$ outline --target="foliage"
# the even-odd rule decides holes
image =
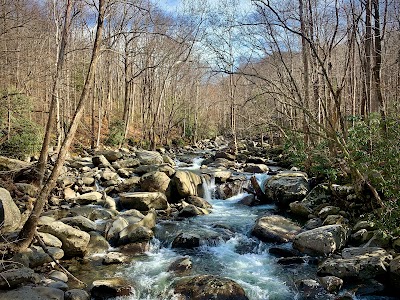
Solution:
[[[378,220],[381,224],[382,228],[392,230],[400,226],[400,167],[400,145],[399,141],[400,137],[400,120],[395,118],[387,119],[384,124],[377,115],[373,115],[364,121],[360,119],[355,122],[355,126],[349,130],[349,137],[348,146],[351,154],[357,167],[366,178],[382,195],[385,200],[386,207]],[[383,131],[383,125],[386,125],[386,132]]]
[[[109,130],[109,134],[107,139],[104,143],[110,146],[117,146],[123,143],[124,139],[124,123],[122,120],[118,120],[111,123]]]
[[[302,135],[291,133],[285,143],[285,153],[287,153],[292,164],[298,166],[308,173],[313,176],[321,177],[331,182],[340,183],[341,180],[348,180],[351,178],[340,176],[350,172],[350,166],[357,168],[369,183],[378,190],[385,203],[386,207],[380,216],[375,216],[382,227],[390,231],[400,226],[400,201],[399,197],[400,193],[400,120],[395,118],[389,118],[383,123],[379,116],[373,115],[367,119],[357,118],[353,118],[354,126],[348,129],[347,149],[350,155],[350,160],[343,157],[342,153],[338,151],[331,151],[328,143],[324,139],[314,147],[305,145]],[[383,129],[386,124],[386,133]]]
[[[0,153],[3,155],[19,159],[23,159],[34,154],[37,154],[40,150],[43,136],[42,131],[39,125],[30,119],[31,106],[31,99],[25,95],[15,90],[6,90],[1,93],[1,97],[4,101],[5,105],[0,107],[0,129],[1,134],[0,139],[5,142],[0,144]],[[9,133],[10,138],[6,139]],[[10,120],[8,122],[8,116],[10,116]]]

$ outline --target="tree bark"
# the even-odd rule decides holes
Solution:
[[[72,5],[72,0],[67,0],[64,25],[59,50],[57,63],[56,72],[53,83],[52,89],[52,93],[51,102],[49,110],[49,114],[45,132],[45,136],[43,142],[38,164],[39,172],[38,184],[41,186],[43,182],[45,169],[47,162],[48,152],[50,143],[51,135],[54,124],[55,111],[58,104],[58,100],[57,95],[59,79],[63,67],[64,61],[65,50],[67,43],[68,37],[68,33],[71,21]]]
[[[81,118],[83,113],[84,106],[87,101],[91,88],[93,84],[94,76],[99,56],[105,10],[105,0],[99,0],[99,12],[97,22],[97,29],[89,68],[77,108],[73,117],[71,125],[61,147],[54,167],[50,176],[40,191],[32,211],[27,221],[24,225],[20,232],[16,243],[14,246],[16,251],[22,251],[29,247],[32,241],[36,231],[36,227],[40,216],[52,190],[55,187],[57,179],[60,174],[70,147],[73,141]]]

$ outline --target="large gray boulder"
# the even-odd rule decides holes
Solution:
[[[47,287],[41,286],[33,287],[25,286],[20,288],[13,290],[5,292],[0,292],[0,299],[5,300],[60,300],[64,300],[64,291],[56,288]]]
[[[83,216],[75,216],[73,217],[69,217],[61,219],[60,221],[71,226],[76,227],[77,227],[82,230],[87,232],[94,231],[98,228],[97,227],[96,223],[89,219]]]
[[[170,178],[163,172],[157,171],[153,172],[152,172],[144,174],[141,178],[139,182],[141,190],[143,191],[150,192],[160,192],[165,193],[168,187],[170,182]]]
[[[129,223],[125,218],[121,217],[117,217],[114,221],[109,223],[106,230],[106,239],[110,242],[112,243],[116,243],[117,242],[119,238],[119,234],[123,229],[129,225]]]
[[[4,156],[0,156],[0,171],[8,171],[25,168],[29,166],[30,164],[26,162],[20,160],[9,158]]]
[[[39,231],[51,234],[55,236],[62,241],[62,247],[67,257],[82,256],[84,255],[90,239],[90,235],[86,232],[82,231],[64,223],[59,221],[57,221],[52,223],[44,225],[39,228]]]
[[[163,158],[160,153],[159,153],[155,151],[148,151],[142,150],[144,151],[137,151],[136,154],[137,158],[138,158],[141,165],[154,165],[161,164],[164,162]]]
[[[180,171],[179,169],[171,179],[169,194],[170,192],[169,199],[176,200],[172,202],[176,202],[178,200],[192,195],[197,196],[199,195],[202,189],[202,181],[200,176],[192,172],[186,171]]]
[[[168,209],[169,205],[166,197],[164,193],[158,192],[132,192],[130,193],[123,193],[119,194],[121,203],[124,208],[129,209],[136,209],[140,211],[148,211],[152,208],[159,210],[163,210]]]
[[[307,194],[309,190],[308,178],[306,174],[301,172],[283,172],[273,176],[268,179],[265,184],[265,192],[268,198],[274,201],[278,206],[283,208],[287,208],[291,202],[298,201],[302,200]]]
[[[55,247],[47,247],[48,254],[40,247],[35,246],[31,246],[30,248],[13,256],[13,261],[19,262],[23,264],[32,268],[35,268],[51,262],[53,261],[49,254],[50,254],[56,259],[60,259],[64,257],[64,252],[62,249]]]
[[[256,236],[256,237],[265,242],[269,242],[284,243],[292,241],[296,234],[300,232],[301,228],[296,223],[281,216],[273,215],[269,216],[265,216],[258,219],[252,231],[252,235]]]
[[[38,283],[40,279],[39,278],[32,269],[25,267],[20,267],[22,268],[13,269],[9,269],[4,271],[0,271],[0,290],[3,289],[11,289],[16,287],[20,285],[25,285],[29,283]],[[0,295],[0,299],[4,299]]]
[[[105,299],[114,298],[120,296],[127,296],[132,294],[133,290],[132,286],[124,278],[116,277],[114,278],[109,278],[101,280],[97,280],[92,283],[91,290],[91,294],[92,298],[97,299]]]
[[[389,264],[392,259],[391,255],[387,253],[385,249],[374,247],[369,247],[365,248],[344,248],[341,254],[341,258],[327,258],[318,268],[318,273],[320,274],[336,276],[340,278],[350,278],[371,279],[386,274],[389,269]]]
[[[200,275],[189,279],[185,279],[178,281],[175,287],[175,293],[180,294],[186,297],[186,299],[197,300],[213,299],[216,300],[247,300],[249,299],[246,295],[244,290],[239,284],[232,280],[218,276],[210,275]]]
[[[300,251],[307,254],[317,256],[323,256],[328,255],[344,247],[347,241],[349,234],[349,229],[341,225],[327,225],[300,233],[294,238],[293,242],[293,246]]]
[[[95,155],[103,155],[109,162],[113,162],[118,160],[118,159],[122,158],[123,154],[121,152],[112,150],[103,150],[99,151],[96,151]]]
[[[21,214],[17,206],[14,202],[9,192],[5,188],[0,188],[0,232],[1,234],[13,231],[19,227],[21,220]]]
[[[79,204],[84,205],[95,203],[96,203],[102,199],[102,194],[98,192],[90,192],[80,195],[73,200]]]

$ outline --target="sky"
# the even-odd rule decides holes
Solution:
[[[173,12],[179,11],[182,5],[182,0],[154,0],[154,2],[158,2],[159,4],[164,10],[172,13]],[[246,11],[250,11],[251,9],[251,0],[237,0],[239,4],[240,8]],[[219,0],[207,0],[211,3],[214,4],[218,4]],[[192,0],[195,1],[197,0]]]

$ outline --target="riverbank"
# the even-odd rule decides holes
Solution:
[[[321,184],[314,187],[308,175],[295,170],[285,171],[267,156],[267,150],[253,145],[236,156],[229,151],[224,140],[204,141],[198,148],[187,147],[181,150],[152,152],[135,149],[123,149],[97,152],[90,156],[70,158],[41,219],[37,234],[46,246],[42,247],[39,237],[26,253],[18,254],[4,264],[1,274],[2,299],[21,299],[32,293],[40,299],[102,299],[123,294],[130,299],[200,299],[201,295],[216,295],[217,299],[319,299],[347,299],[372,295],[396,297],[395,288],[399,273],[397,252],[399,240],[386,235],[370,222],[358,222],[358,215],[365,208],[352,187]],[[34,200],[36,188],[28,183],[21,182],[13,184],[12,199],[3,188],[1,198],[5,212],[2,233],[8,242],[13,239]],[[86,288],[55,271],[56,267],[44,248],[73,274],[86,283]],[[260,203],[253,194],[249,180],[254,173],[266,196]]]

